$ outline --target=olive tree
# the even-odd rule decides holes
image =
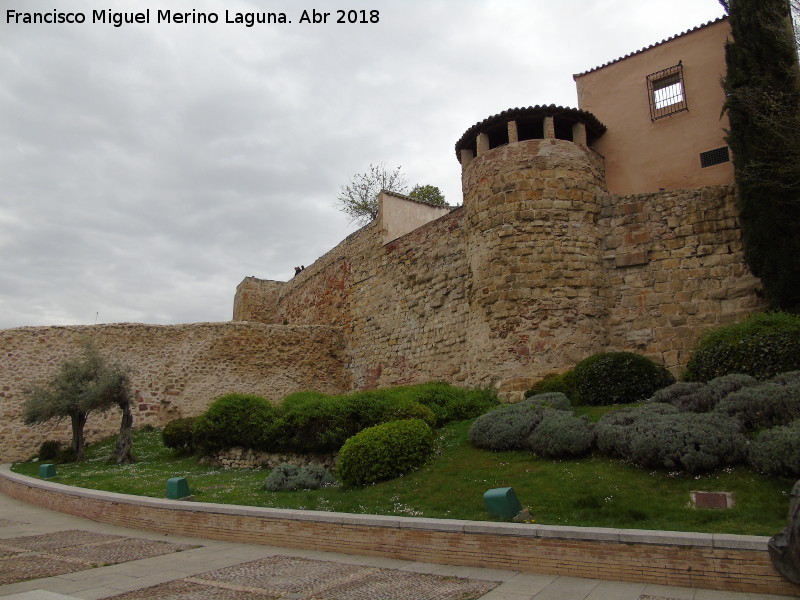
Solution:
[[[116,446],[114,459],[117,464],[135,462],[132,452],[131,432],[132,424],[130,378],[128,369],[103,357],[92,343],[84,342],[79,355],[65,361],[50,379],[28,391],[23,410],[23,421],[29,425],[46,422],[55,419],[69,418],[71,422],[72,436],[71,446],[77,460],[83,460],[84,429],[89,413],[93,411],[105,411],[117,405],[122,411],[122,420]]]

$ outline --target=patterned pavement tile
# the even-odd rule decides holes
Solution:
[[[196,547],[166,542],[132,538],[120,538],[96,544],[61,548],[49,551],[48,555],[77,558],[92,563],[104,565],[116,564],[180,551]]]
[[[280,596],[266,595],[260,593],[193,583],[185,580],[179,580],[139,590],[130,591],[113,597],[113,600],[152,600],[156,598],[160,600],[279,600]]]
[[[117,539],[123,539],[119,536],[109,535],[77,530],[68,530],[59,532],[12,538],[8,538],[0,540],[0,546],[18,548],[28,550],[49,550],[59,548],[89,544]]]
[[[44,559],[39,555],[29,555],[0,559],[0,585],[15,583],[28,580],[55,576],[86,569],[91,566],[61,559],[48,558]]]
[[[310,600],[476,600],[497,586],[498,582],[473,580],[333,562],[281,556],[274,556],[197,575],[180,580],[114,596],[112,600],[187,600],[191,598],[215,600],[271,600],[275,599]]]
[[[219,582],[261,589],[265,592],[280,595],[312,592],[332,581],[362,576],[375,570],[371,567],[282,556],[273,556],[264,559],[241,564],[194,576],[193,580],[198,581]]]
[[[339,585],[324,591],[325,600],[373,600],[377,599],[396,600],[476,600],[498,585],[496,582],[490,582],[412,573],[388,569],[381,569],[361,580]]]
[[[197,547],[193,545],[185,545],[75,530],[44,534],[0,539],[0,585],[53,576],[84,570],[103,565],[116,564],[166,554]]]

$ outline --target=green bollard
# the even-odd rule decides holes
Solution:
[[[490,514],[506,519],[511,519],[519,514],[522,510],[522,506],[512,487],[506,487],[504,488],[497,488],[486,491],[483,496],[486,508]]]
[[[187,479],[183,477],[175,477],[167,480],[167,499],[178,499],[185,498],[191,495]]]
[[[39,477],[46,479],[54,477],[57,475],[56,468],[54,464],[41,464],[39,467]]]

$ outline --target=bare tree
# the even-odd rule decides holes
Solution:
[[[378,208],[378,195],[383,190],[402,194],[406,194],[407,184],[400,166],[389,172],[383,164],[377,165],[370,164],[367,172],[354,175],[351,182],[341,188],[337,201],[339,208],[349,217],[350,221],[360,224],[367,224],[377,216]]]

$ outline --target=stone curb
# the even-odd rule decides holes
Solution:
[[[9,464],[0,465],[0,477],[24,485],[67,495],[88,498],[106,502],[179,511],[186,510],[200,512],[291,520],[334,523],[353,526],[362,525],[380,527],[449,532],[502,535],[540,538],[644,544],[667,546],[687,546],[726,549],[766,551],[769,538],[764,536],[753,536],[667,531],[561,526],[479,521],[374,515],[243,506],[151,498],[75,487],[13,473]]]

